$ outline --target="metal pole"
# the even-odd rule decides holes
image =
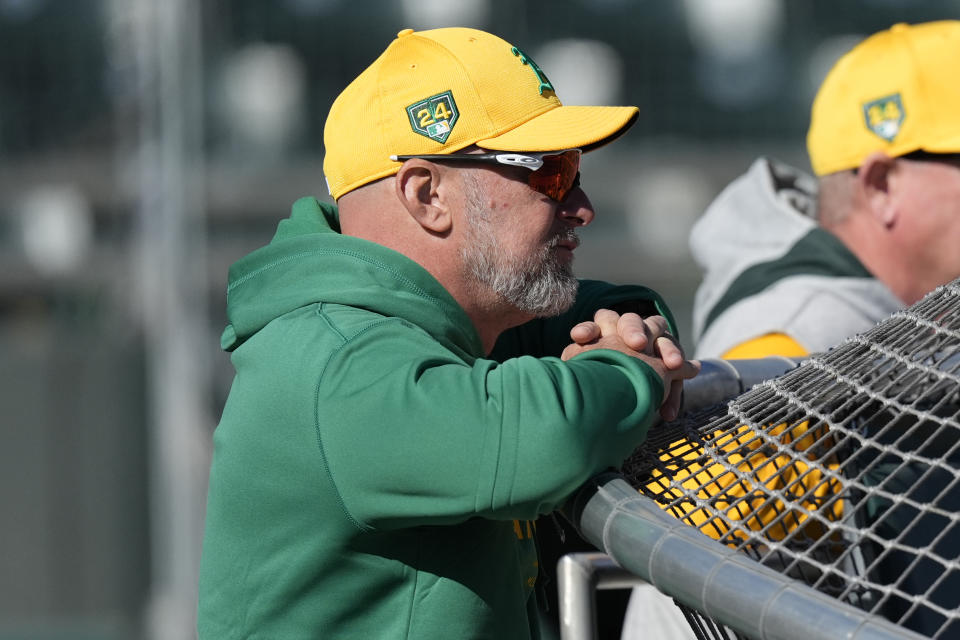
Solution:
[[[209,395],[208,321],[206,311],[206,238],[204,221],[200,30],[200,5],[190,0],[136,0],[129,5],[137,50],[140,103],[139,196],[139,243],[136,255],[141,296],[141,309],[147,352],[148,412],[150,434],[151,592],[145,619],[147,637],[162,640],[194,639],[198,572],[209,457],[209,435],[213,421],[207,406]]]
[[[643,582],[640,578],[622,568],[606,554],[597,552],[568,554],[560,558],[557,567],[561,640],[594,640],[597,636],[597,629],[595,591],[599,589],[622,589],[635,587]]]
[[[714,359],[701,359],[701,372],[694,378],[684,383],[684,398],[682,410],[684,413],[699,410],[735,397],[747,391],[760,382],[778,377],[799,365],[800,360],[777,356],[763,358],[730,360]]]
[[[821,593],[789,577],[778,573],[715,541],[662,511],[652,500],[641,495],[617,474],[609,474],[597,478],[579,491],[564,510],[569,520],[576,524],[584,538],[611,556],[616,563],[680,602],[749,637],[764,640],[806,640],[810,638],[845,640],[920,640],[922,636]]]

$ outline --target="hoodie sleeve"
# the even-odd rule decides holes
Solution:
[[[520,357],[499,364],[489,359],[467,364],[425,336],[411,330],[401,343],[405,347],[384,353],[383,344],[398,344],[395,323],[386,323],[349,340],[327,365],[319,386],[317,427],[324,462],[348,515],[365,527],[388,528],[421,524],[447,524],[478,516],[497,519],[532,519],[555,508],[582,483],[601,470],[619,465],[644,438],[664,394],[660,377],[645,363],[612,350],[593,350],[564,363],[556,358]]]
[[[537,319],[503,333],[491,353],[490,358],[501,362],[520,355],[547,356],[558,356],[571,341],[569,334],[571,328],[580,322],[592,319],[595,312],[603,307],[622,313],[633,312],[645,317],[652,315],[663,315],[667,320],[673,335],[679,337],[675,321],[671,312],[661,297],[651,289],[637,285],[616,285],[600,281],[582,280],[573,308],[555,318]]]

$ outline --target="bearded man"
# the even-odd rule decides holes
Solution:
[[[307,197],[296,202],[271,243],[231,267],[224,348],[231,351],[236,376],[216,434],[201,571],[198,627],[200,638],[539,638],[539,565],[533,521],[556,508],[590,476],[622,462],[643,439],[656,415],[676,416],[682,380],[696,375],[697,363],[685,360],[671,332],[673,323],[661,298],[647,288],[577,281],[571,272],[578,231],[596,215],[578,180],[581,153],[619,137],[638,117],[635,107],[563,107],[543,72],[524,53],[493,35],[471,29],[451,28],[420,32],[406,30],[336,99],[326,120],[324,171],[336,207]]]

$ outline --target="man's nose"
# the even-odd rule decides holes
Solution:
[[[594,219],[595,213],[592,204],[582,188],[578,187],[568,193],[566,198],[558,206],[557,215],[565,222],[573,226],[586,226]]]

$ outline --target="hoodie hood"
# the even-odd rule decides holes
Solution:
[[[227,315],[229,323],[221,336],[221,347],[231,352],[274,319],[298,308],[317,303],[340,304],[369,310],[387,317],[400,317],[422,328],[447,347],[465,356],[478,357],[482,355],[482,344],[465,312],[432,275],[415,262],[397,252],[375,243],[341,234],[336,206],[308,197],[295,201],[289,218],[281,221],[271,242],[230,266],[227,293]],[[393,295],[383,296],[384,289],[392,291]]]
[[[816,180],[793,167],[759,157],[746,173],[729,184],[711,204],[692,229],[689,242],[692,255],[704,274],[703,280],[696,293],[694,311],[694,338],[698,339],[705,329],[707,317],[740,274],[753,265],[774,260],[786,254],[798,240],[816,228]]]

